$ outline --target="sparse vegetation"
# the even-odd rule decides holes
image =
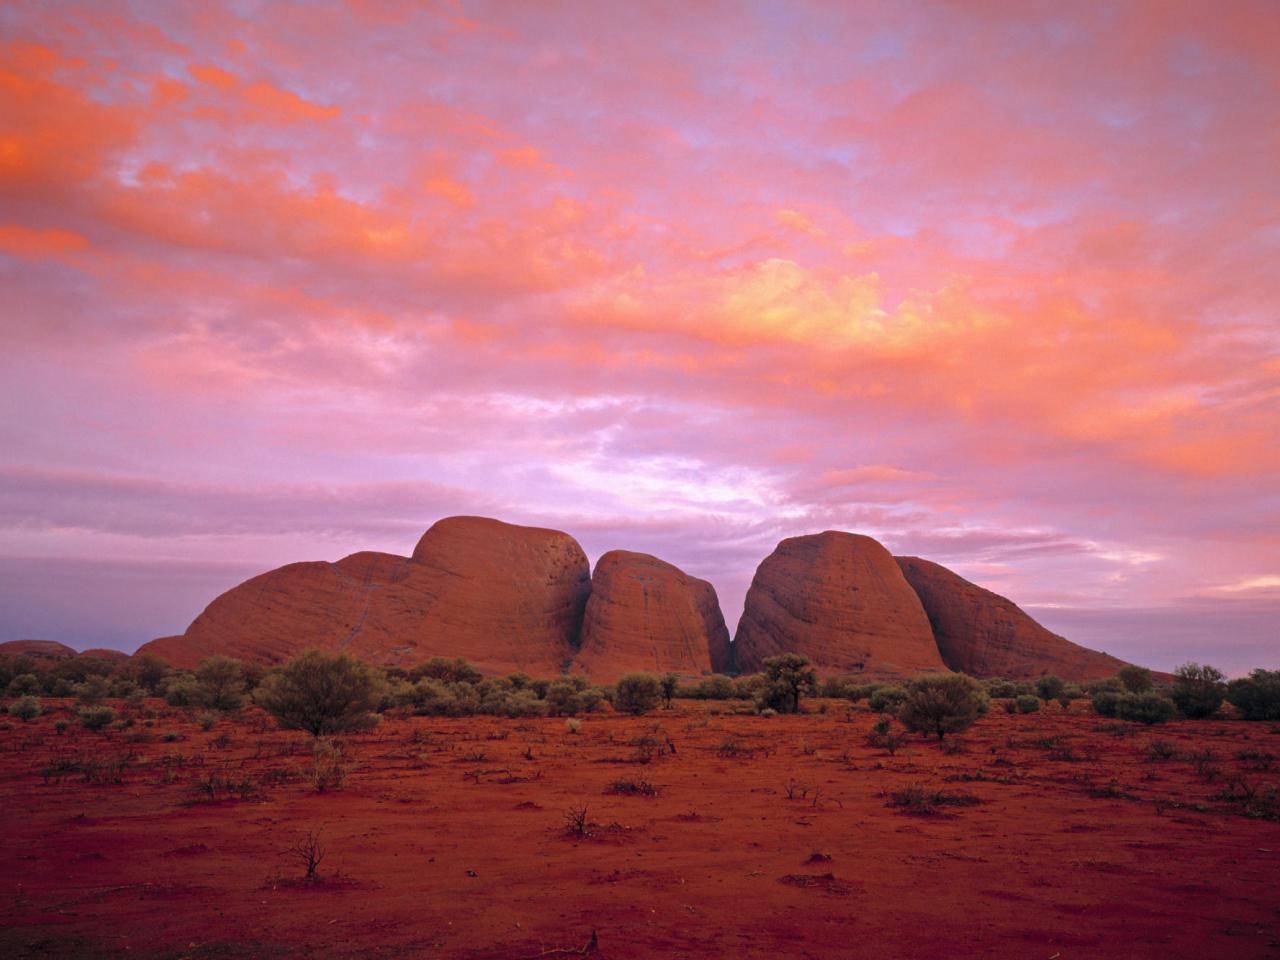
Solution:
[[[10,704],[7,711],[9,715],[13,716],[25,723],[40,715],[43,711],[39,697],[27,695],[19,698]]]
[[[932,789],[922,783],[915,783],[889,793],[886,805],[914,815],[936,815],[942,807],[953,806],[971,806],[981,802],[979,798],[969,793],[953,793]]]
[[[1040,698],[1033,695],[1021,695],[1016,698],[1015,703],[1019,713],[1026,714],[1040,711],[1041,703]]]
[[[789,653],[763,660],[764,682],[755,698],[758,710],[771,709],[781,713],[798,713],[802,696],[816,693],[817,687],[816,675],[807,658],[798,654]]]
[[[1226,698],[1240,713],[1244,719],[1252,721],[1273,721],[1280,720],[1280,670],[1255,669],[1247,677],[1234,680],[1229,683],[1225,694]]]
[[[1123,720],[1151,725],[1166,722],[1175,718],[1177,712],[1173,701],[1166,696],[1153,690],[1142,693],[1121,695],[1116,704],[1115,716]]]
[[[1141,694],[1150,690],[1153,685],[1153,677],[1149,669],[1134,665],[1126,665],[1117,672],[1116,677],[1128,692],[1134,694]]]
[[[1175,679],[1171,692],[1171,697],[1177,709],[1185,717],[1195,719],[1210,717],[1217,712],[1223,701],[1226,691],[1226,678],[1222,672],[1211,666],[1189,662],[1175,669]]]
[[[111,724],[116,718],[116,711],[110,707],[104,706],[82,708],[78,714],[81,724],[86,728],[93,731],[99,731]]]

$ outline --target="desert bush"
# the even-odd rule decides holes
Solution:
[[[1018,712],[1024,714],[1036,712],[1040,710],[1041,702],[1037,696],[1031,695],[1023,695],[1017,697],[1015,701]]]
[[[1222,672],[1211,666],[1188,662],[1175,669],[1175,679],[1171,692],[1172,701],[1182,715],[1189,718],[1205,718],[1213,715],[1220,707],[1226,691],[1226,678]]]
[[[884,714],[875,723],[866,738],[867,744],[874,747],[886,749],[891,756],[896,755],[896,750],[905,743],[905,737],[893,728],[892,718]]]
[[[817,687],[816,675],[807,658],[799,654],[788,653],[763,660],[765,683],[756,696],[757,708],[771,708],[780,712],[793,713],[799,712],[802,696],[815,694]]]
[[[825,679],[820,686],[820,696],[836,699],[844,699],[854,703],[869,696],[876,685],[866,683],[862,678],[855,674],[844,674]]]
[[[550,715],[563,716],[572,716],[593,711],[603,699],[603,694],[596,688],[591,688],[584,677],[578,675],[553,681],[546,688],[544,697],[547,711]]]
[[[962,673],[924,675],[907,684],[907,696],[898,709],[898,717],[909,730],[925,733],[935,733],[941,741],[946,734],[965,730],[989,709],[989,699],[976,680]]]
[[[169,676],[164,682],[162,688],[162,693],[166,702],[171,706],[178,707],[193,707],[198,705],[200,696],[197,681],[191,673],[181,673]]]
[[[8,707],[8,713],[24,722],[28,722],[41,714],[43,710],[39,698],[28,695],[19,698]]]
[[[737,677],[733,681],[733,699],[746,700],[755,700],[767,680],[764,675],[758,673],[750,675]]]
[[[887,806],[900,809],[916,815],[932,815],[937,813],[941,806],[962,806],[975,805],[981,802],[976,796],[966,793],[951,793],[931,789],[922,783],[915,783],[888,794]]]
[[[1087,682],[1084,686],[1085,693],[1092,697],[1099,693],[1109,692],[1120,693],[1126,692],[1126,689],[1118,677],[1112,676]]]
[[[623,712],[639,715],[649,712],[655,708],[660,701],[662,693],[658,678],[649,673],[630,673],[621,677],[615,685],[613,704],[615,708]]]
[[[882,685],[877,687],[869,694],[868,703],[872,710],[883,713],[895,711],[907,697],[907,690],[901,686],[891,685]]]
[[[116,717],[116,713],[114,709],[104,706],[97,706],[80,709],[78,715],[83,726],[92,731],[99,731],[114,721]]]
[[[995,699],[1006,699],[1013,698],[1018,695],[1016,685],[1011,681],[1001,678],[994,678],[983,681],[983,686],[989,697]]]
[[[25,673],[14,676],[7,686],[7,696],[16,697],[38,694],[42,691],[42,685],[39,677],[33,673]]]
[[[1164,740],[1154,740],[1147,744],[1146,752],[1149,760],[1156,761],[1163,761],[1172,759],[1177,756],[1177,749],[1171,742]]]
[[[1018,704],[1016,698],[1010,698],[999,701],[1006,713],[1013,714],[1018,712]]]
[[[483,680],[483,674],[466,660],[460,657],[451,660],[443,657],[434,657],[429,660],[412,668],[408,674],[408,679],[415,682],[424,678],[428,678],[450,683],[465,683],[474,684]]]
[[[99,704],[111,694],[111,684],[104,676],[94,674],[88,677],[75,688],[75,695],[79,702],[86,705],[92,705]]]
[[[1091,698],[1091,705],[1094,712],[1100,716],[1113,717],[1117,716],[1117,707],[1121,698],[1127,695],[1116,691],[1103,689],[1093,694]]]
[[[204,659],[197,667],[194,675],[195,683],[194,696],[196,705],[222,712],[233,712],[242,706],[245,698],[247,681],[244,662],[221,654]]]
[[[151,654],[144,653],[133,655],[123,668],[123,674],[139,686],[148,692],[155,693],[161,689],[163,682],[169,673],[169,669],[163,660]]]
[[[679,687],[679,676],[671,671],[663,675],[660,679],[660,685],[663,702],[665,709],[672,709],[675,696]]]
[[[1244,719],[1252,721],[1271,721],[1280,720],[1280,670],[1255,669],[1247,677],[1231,681],[1227,686],[1226,699],[1239,710]]]
[[[1166,722],[1174,718],[1176,711],[1173,701],[1160,693],[1149,690],[1143,693],[1134,693],[1120,696],[1117,702],[1115,715],[1118,719],[1151,725]]]
[[[1127,665],[1116,672],[1116,677],[1129,693],[1140,694],[1150,690],[1153,685],[1153,677],[1149,669],[1134,665]]]
[[[320,839],[320,831],[309,831],[290,846],[286,852],[288,856],[300,863],[304,870],[304,880],[310,882],[315,881],[318,877],[318,867],[325,857],[325,851]]]
[[[69,722],[64,719],[55,720],[54,729],[57,736],[62,736],[69,727]]]
[[[701,679],[695,688],[695,696],[700,699],[715,700],[726,700],[734,698],[734,684],[731,678],[719,674],[715,674]]]
[[[267,675],[254,694],[255,701],[276,718],[282,728],[304,730],[317,737],[366,728],[376,723],[375,710],[381,696],[383,679],[371,666],[344,654],[335,655],[312,649],[291,660],[276,672]]]
[[[646,779],[641,778],[637,779],[623,779],[612,782],[604,792],[608,794],[640,796],[653,798],[658,796],[661,789]]]
[[[1045,701],[1054,700],[1061,696],[1066,686],[1065,680],[1053,675],[1046,675],[1038,678],[1035,682],[1035,688],[1036,694],[1040,699]],[[1026,710],[1022,712],[1032,712]]]
[[[219,720],[221,715],[214,711],[202,711],[196,719],[201,730],[205,732],[212,730]]]
[[[349,766],[341,743],[328,737],[319,737],[313,742],[312,759],[306,771],[315,791],[322,793],[328,790],[340,788],[349,772]]]

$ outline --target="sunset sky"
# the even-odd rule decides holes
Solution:
[[[465,512],[570,531],[593,559],[612,547],[652,552],[715,584],[731,629],[755,567],[781,537],[833,528],[873,534],[896,553],[921,554],[1011,598],[1068,638],[1165,670],[1193,658],[1237,672],[1280,665],[1280,12],[1274,2],[599,3],[14,3],[0,6],[0,634],[131,649],[154,636],[180,632],[219,591],[272,566],[373,548],[406,555],[436,518]]]

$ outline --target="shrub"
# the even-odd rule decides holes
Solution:
[[[913,783],[897,791],[889,792],[887,806],[900,809],[916,815],[932,815],[937,813],[941,806],[966,806],[981,803],[980,799],[972,794],[964,793],[950,793],[931,789],[921,783]]]
[[[99,675],[93,675],[86,678],[84,682],[75,687],[75,695],[82,704],[93,705],[100,703],[111,694],[111,685],[105,678]]]
[[[319,737],[313,742],[312,761],[307,771],[313,787],[318,792],[322,793],[327,790],[340,788],[350,770],[341,743],[326,737]]]
[[[1241,712],[1245,720],[1280,721],[1280,670],[1254,669],[1247,678],[1242,678],[1231,681],[1227,688],[1226,699]]]
[[[164,661],[154,655],[145,653],[133,655],[124,668],[125,675],[146,691],[154,693],[159,691],[165,678],[168,674],[168,668]]]
[[[1174,704],[1182,715],[1189,718],[1206,718],[1217,712],[1224,698],[1226,689],[1225,674],[1213,667],[1190,662],[1176,668],[1171,694]]]
[[[186,673],[174,675],[168,678],[163,687],[163,695],[168,705],[176,707],[190,707],[198,705],[200,695],[197,682],[192,674]]]
[[[7,692],[9,696],[18,696],[33,695],[41,692],[41,683],[39,677],[32,673],[23,673],[15,676],[8,685]]]
[[[553,681],[547,687],[544,697],[546,711],[552,715],[572,716],[593,711],[604,697],[597,688],[591,688],[584,677],[574,676]]]
[[[483,680],[483,674],[463,658],[459,657],[451,660],[441,657],[435,657],[409,670],[408,679],[415,682],[425,677],[450,683],[465,683],[474,684]]]
[[[649,673],[632,673],[622,676],[615,685],[613,704],[615,708],[623,712],[639,715],[652,711],[661,700],[662,692],[658,678]]]
[[[733,698],[743,700],[754,700],[760,692],[766,681],[764,674],[755,674],[736,678],[733,682]]]
[[[715,674],[701,679],[695,689],[695,696],[701,699],[720,700],[732,699],[734,695],[734,684],[731,678],[720,674]]]
[[[1004,699],[999,701],[1006,713],[1011,714],[1018,712],[1018,705],[1016,699]]]
[[[903,687],[891,685],[878,687],[869,694],[868,703],[872,710],[883,713],[896,710],[906,698],[907,692]]]
[[[24,722],[28,722],[43,712],[39,698],[30,695],[21,697],[8,706],[8,713]]]
[[[83,726],[92,731],[100,730],[107,726],[115,720],[116,712],[112,708],[103,706],[87,707],[80,710],[78,716]]]
[[[679,686],[679,678],[677,674],[670,672],[663,674],[660,680],[660,685],[665,709],[672,709],[675,696]]]
[[[1153,684],[1153,678],[1150,670],[1136,665],[1127,665],[1118,671],[1116,675],[1120,682],[1129,693],[1140,694],[1150,690]]]
[[[1025,714],[1036,712],[1040,710],[1041,702],[1038,697],[1031,695],[1023,695],[1017,697],[1015,702],[1018,712]]]
[[[815,693],[817,688],[816,676],[807,657],[793,653],[788,653],[763,660],[765,683],[757,697],[757,706],[790,713],[798,712],[802,695]]]
[[[237,710],[243,705],[246,691],[246,677],[243,663],[237,659],[220,655],[215,655],[204,660],[196,667],[194,696],[196,704],[210,710],[229,712]]]
[[[1120,696],[1117,702],[1115,716],[1122,720],[1145,723],[1149,725],[1166,722],[1174,718],[1176,711],[1173,701],[1161,694],[1154,691],[1149,691],[1142,693],[1134,693]]]
[[[1117,706],[1120,700],[1125,694],[1112,690],[1105,689],[1094,693],[1091,699],[1091,705],[1094,712],[1100,716],[1113,717],[1117,716]]]
[[[367,728],[377,721],[373,712],[379,701],[384,681],[370,665],[343,654],[335,655],[312,649],[291,660],[277,672],[269,674],[255,692],[254,697],[258,704],[275,716],[282,728],[306,730],[316,737],[347,731]]]
[[[936,733],[940,741],[949,733],[959,732],[969,727],[989,709],[989,700],[979,683],[968,675],[953,673],[927,675],[911,681],[907,687],[907,694],[898,711],[899,719],[911,730],[924,733]]]
[[[1037,696],[1046,702],[1060,697],[1065,689],[1066,685],[1065,681],[1055,675],[1045,675],[1035,680],[1035,688]],[[1021,698],[1019,698],[1019,704],[1021,709]],[[1021,712],[1032,712],[1027,709]]]
[[[1016,686],[1012,681],[1001,678],[993,678],[983,681],[983,685],[989,697],[997,699],[1015,698],[1018,694]]]
[[[891,756],[896,754],[896,750],[905,742],[904,736],[893,729],[891,717],[883,716],[874,725],[871,731],[866,738],[867,745],[886,749]]]

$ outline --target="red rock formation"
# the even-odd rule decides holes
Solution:
[[[580,649],[575,665],[597,682],[611,682],[629,671],[674,672],[689,677],[711,672],[728,657],[729,637],[713,585],[685,574],[675,566],[646,554],[612,550],[597,560],[583,624]]]
[[[129,655],[122,651],[110,648],[92,648],[83,651],[78,654],[79,657],[115,662],[123,661],[128,659]]]
[[[369,552],[356,553],[336,563],[314,562],[292,564],[255,577],[215,599],[181,637],[158,639],[140,648],[179,666],[191,666],[215,652],[267,663],[278,663],[310,647],[342,651],[384,665],[413,665],[434,656],[464,657],[489,674],[520,670],[539,675],[558,674],[572,656],[590,586],[588,560],[578,544],[568,534],[474,517],[455,517],[438,521],[421,539],[412,558]]]
[[[65,644],[56,641],[44,640],[23,639],[0,643],[0,655],[15,656],[29,656],[47,659],[61,659],[76,656],[76,651]]]
[[[1010,600],[972,583],[937,563],[914,557],[896,557],[905,578],[918,595],[930,620],[943,661],[952,669],[980,677],[1002,677],[1010,679],[1028,679],[1051,674],[1079,683],[1113,675],[1127,663],[1114,657],[1079,646],[1045,629]]]
[[[923,608],[888,551],[871,537],[829,530],[820,534],[785,539],[759,566],[749,590],[733,646],[733,660],[738,671],[748,673],[760,670],[764,659],[787,651],[806,655],[820,673],[862,672],[870,678],[907,676],[929,670],[945,670]]]

